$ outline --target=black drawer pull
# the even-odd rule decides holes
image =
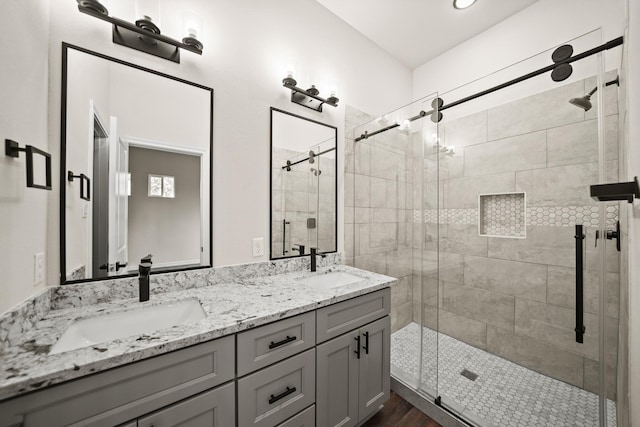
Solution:
[[[286,390],[281,393],[277,395],[272,394],[269,400],[269,404],[272,404],[293,393],[296,391],[296,387],[291,388],[287,386]]]
[[[361,354],[360,353],[360,335],[357,336],[353,338],[356,340],[356,350],[353,352],[357,355],[357,359],[360,359]]]
[[[273,349],[280,346],[284,345],[297,339],[296,336],[291,336],[291,337],[287,335],[285,339],[281,341],[277,342],[275,342],[271,341],[270,345],[268,347],[269,349]]]
[[[366,354],[368,355],[369,353],[369,332],[364,332],[363,334],[365,338],[365,345],[363,345],[363,349],[364,349]]]

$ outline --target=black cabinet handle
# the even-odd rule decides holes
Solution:
[[[291,388],[287,386],[286,390],[281,393],[277,395],[271,395],[269,400],[269,404],[272,404],[293,393],[296,391],[296,387]]]
[[[365,354],[370,354],[368,353],[369,347],[369,332],[367,331],[368,332],[364,332],[363,335],[365,338],[365,344],[363,347],[364,351],[365,349]]]
[[[277,342],[271,341],[270,345],[268,347],[269,349],[273,349],[286,344],[290,342],[294,341],[297,339],[296,336],[291,336],[291,337],[287,335],[285,339],[281,341]]]
[[[356,340],[356,350],[354,351],[357,356],[357,359],[360,359],[360,335],[357,336],[353,338]]]

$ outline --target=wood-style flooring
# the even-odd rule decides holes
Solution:
[[[361,427],[443,427],[435,421],[431,419],[395,393],[391,391],[391,396],[382,409]]]

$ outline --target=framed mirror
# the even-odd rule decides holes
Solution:
[[[270,259],[275,259],[308,255],[312,247],[317,248],[318,253],[337,252],[337,128],[326,124],[271,107],[271,164]]]
[[[61,284],[136,275],[140,258],[153,254],[153,272],[211,267],[211,194],[213,89],[71,45],[63,43],[63,68],[61,142]]]

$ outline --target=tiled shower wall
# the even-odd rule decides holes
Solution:
[[[586,93],[596,85],[595,77],[557,88],[452,121],[442,120],[439,131],[442,144],[455,146],[455,156],[440,156],[440,176],[434,173],[436,160],[434,156],[427,160],[428,181],[439,180],[439,203],[428,197],[425,213],[425,258],[435,257],[439,248],[439,290],[435,293],[435,276],[425,278],[424,318],[427,326],[544,374],[591,391],[598,391],[598,315],[599,311],[598,250],[595,246],[595,232],[598,222],[598,204],[589,197],[589,184],[598,183],[597,105],[587,112],[569,104],[568,100]],[[483,193],[526,193],[525,238],[481,237],[478,228],[478,196]],[[608,242],[607,285],[608,394],[615,399],[619,289],[619,264],[614,245]],[[586,333],[583,345],[575,342],[575,223],[586,225],[585,316]],[[618,166],[616,86],[606,88],[606,148],[608,181],[617,182]],[[615,204],[608,207],[609,228],[616,226],[617,208]],[[420,299],[415,298],[414,315],[418,321]]]
[[[272,155],[272,175],[273,179],[272,192],[272,250],[275,257],[300,255],[291,250],[292,244],[305,244],[305,253],[309,254],[309,247],[317,247],[320,252],[335,251],[335,157],[320,156],[313,164],[305,162],[292,166],[290,171],[281,168],[289,160],[295,161],[307,157],[295,151],[274,147]],[[285,242],[288,252],[283,255],[283,222],[284,218],[288,222]],[[307,221],[310,217],[316,219],[316,228],[308,228]],[[311,169],[317,170],[320,169],[320,175],[315,175]]]

